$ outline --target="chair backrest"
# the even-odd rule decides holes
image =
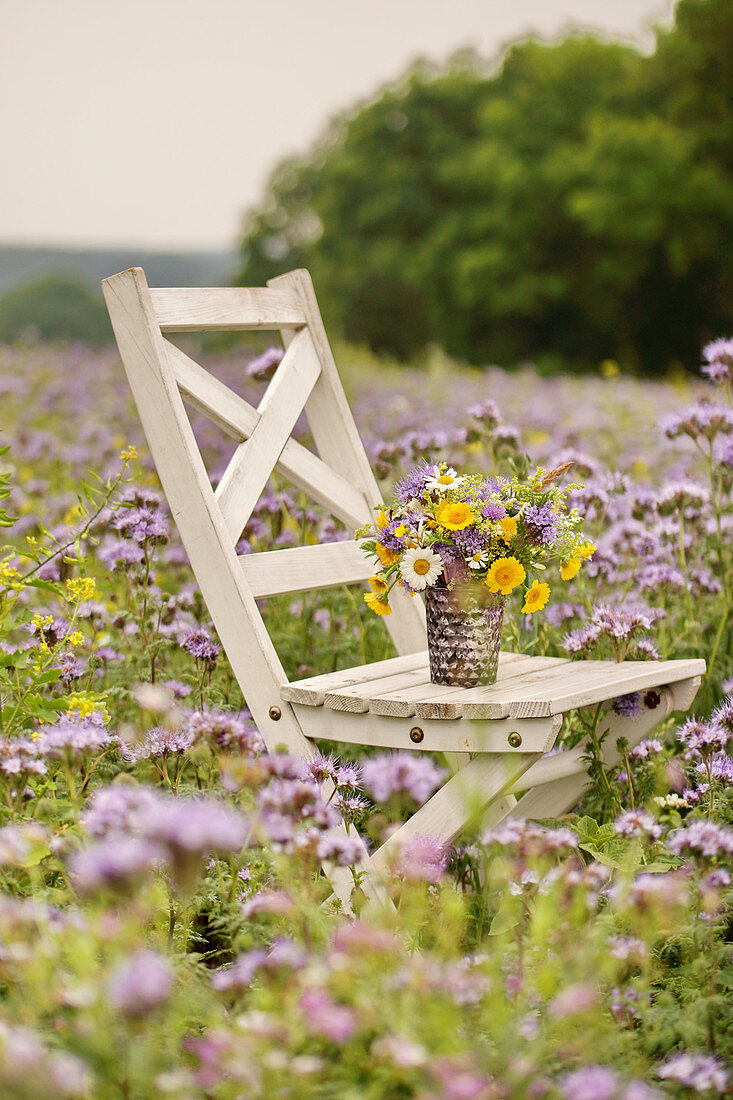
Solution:
[[[345,523],[350,532],[373,518],[381,496],[348,405],[324,329],[309,274],[301,269],[271,280],[266,288],[149,288],[142,268],[133,268],[105,279],[102,285],[113,328],[152,456],[195,576],[233,670],[268,748],[281,744],[301,756],[313,753],[291,707],[280,700],[280,688],[288,681],[257,607],[256,598],[363,581],[374,571],[354,540],[237,556],[235,546],[274,469]],[[286,351],[257,409],[251,405],[164,337],[168,332],[280,330]],[[214,492],[187,414],[184,401],[209,417],[239,445]],[[394,613],[384,620],[400,655],[426,648],[423,603],[394,589]],[[317,455],[290,436],[303,409],[316,447]]]

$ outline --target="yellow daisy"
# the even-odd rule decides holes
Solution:
[[[369,585],[373,592],[380,596],[385,595],[388,589],[388,585],[384,579],[378,576],[374,576],[368,579]]]
[[[448,530],[461,530],[469,526],[474,520],[475,516],[473,511],[467,503],[458,501],[456,502],[446,502],[442,504],[437,513],[437,519],[439,524]]]
[[[550,588],[548,584],[534,579],[531,587],[527,590],[524,604],[521,610],[522,613],[532,613],[543,608],[546,604],[550,596]]]
[[[395,554],[390,550],[378,542],[375,545],[375,551],[380,561],[385,568],[387,568],[393,564],[397,560]]]
[[[378,615],[385,616],[392,613],[392,609],[386,599],[374,592],[364,594],[363,598],[365,602],[370,608],[374,612]]]
[[[499,558],[492,563],[487,573],[486,584],[491,592],[495,593],[499,592],[503,595],[509,595],[512,590],[526,579],[526,571],[519,561],[514,557]]]
[[[566,581],[572,579],[578,572],[581,566],[581,559],[578,557],[572,557],[561,566],[561,578]]]
[[[579,556],[585,559],[590,559],[598,547],[589,542],[587,542],[575,548],[574,556]]]
[[[508,544],[517,532],[518,522],[515,517],[505,516],[499,521],[499,525],[503,541]]]

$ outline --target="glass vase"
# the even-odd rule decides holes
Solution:
[[[505,596],[491,594],[485,584],[477,583],[449,587],[429,586],[425,591],[428,646],[431,682],[441,684],[468,687],[496,682],[505,602]]]

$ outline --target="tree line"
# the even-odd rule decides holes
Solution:
[[[624,369],[647,374],[663,372],[679,361],[694,368],[704,341],[733,329],[733,9],[730,0],[679,0],[671,28],[656,29],[653,53],[583,33],[550,44],[530,39],[509,48],[493,72],[476,55],[462,53],[440,69],[417,63],[402,81],[332,123],[323,139],[303,158],[284,161],[271,177],[265,202],[248,214],[241,246],[240,284],[254,285],[293,266],[311,269],[327,323],[349,339],[405,359],[432,342],[470,363],[531,361],[582,370],[612,358]]]

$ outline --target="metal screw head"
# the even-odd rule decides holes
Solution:
[[[271,720],[276,721],[280,720],[282,713],[280,707],[276,706],[271,706],[269,709],[269,716]]]
[[[508,736],[508,744],[513,748],[517,748],[521,746],[522,742],[522,738],[520,734],[516,731],[511,731]]]
[[[409,735],[411,740],[415,743],[419,743],[423,741],[424,737],[424,733],[421,728],[416,726],[411,729]]]

